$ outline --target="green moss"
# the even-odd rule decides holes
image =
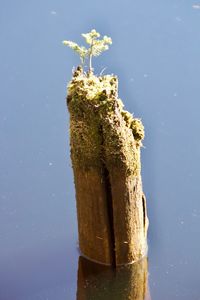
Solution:
[[[130,126],[131,130],[132,128],[133,135],[136,141],[138,141],[138,142],[144,139],[145,134],[144,131],[144,127],[141,120],[136,118],[134,118],[131,123]]]
[[[123,103],[118,97],[118,82],[117,77],[112,75],[100,76],[98,77],[92,74],[88,75],[83,73],[82,69],[78,68],[75,72],[71,82],[69,83],[67,101],[68,107],[70,114],[70,130],[71,154],[73,166],[77,166],[83,168],[92,168],[96,167],[101,168],[102,164],[106,164],[108,168],[112,168],[118,166],[125,169],[128,174],[138,174],[140,171],[140,142],[144,137],[144,128],[140,120],[134,118],[132,114],[123,110]]]

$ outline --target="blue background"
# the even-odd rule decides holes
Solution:
[[[0,300],[64,299],[71,300],[76,299],[77,279],[77,263],[78,257],[76,212],[73,179],[69,154],[69,116],[65,105],[66,86],[71,77],[71,67],[79,65],[79,59],[71,50],[62,45],[62,40],[67,39],[82,43],[81,33],[87,32],[94,28],[101,33],[112,37],[113,43],[109,50],[94,60],[95,73],[99,74],[103,68],[107,67],[105,73],[113,73],[119,76],[119,94],[128,110],[138,117],[142,118],[146,131],[145,147],[142,151],[143,183],[148,203],[148,213],[150,221],[149,236],[149,283],[152,300],[187,299],[198,300],[200,296],[199,278],[200,274],[200,244],[199,240],[200,226],[200,198],[199,169],[200,153],[199,130],[200,61],[199,57],[200,43],[200,3],[188,0],[118,1],[80,1],[49,0],[39,1],[20,1],[1,0],[0,21],[0,83],[0,252]]]

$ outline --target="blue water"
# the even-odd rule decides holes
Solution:
[[[199,237],[200,229],[199,175],[200,145],[199,138],[200,120],[199,116],[200,106],[200,61],[199,57],[200,41],[200,2],[187,0],[151,1],[128,0],[120,1],[80,1],[48,0],[40,1],[1,1],[0,14],[0,83],[0,277],[0,300],[76,300],[78,261],[76,209],[71,164],[69,156],[69,138],[68,134],[69,118],[65,103],[66,85],[70,79],[72,67],[80,63],[78,57],[61,43],[64,38],[82,42],[80,34],[94,29],[113,38],[111,49],[94,60],[95,73],[100,73],[103,68],[107,66],[106,73],[113,73],[119,76],[119,93],[129,111],[142,118],[146,130],[145,147],[142,151],[143,177],[144,190],[147,197],[148,213],[150,221],[149,236],[149,287],[152,300],[200,300],[200,244]]]

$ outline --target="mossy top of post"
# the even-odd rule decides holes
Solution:
[[[139,146],[142,146],[141,142],[144,138],[144,127],[141,120],[139,118],[135,118],[131,113],[123,109],[124,105],[122,101],[118,96],[118,80],[117,76],[112,75],[96,76],[92,73],[88,78],[85,74],[81,66],[78,66],[73,75],[72,79],[68,85],[68,94],[67,98],[68,106],[69,108],[69,102],[73,102],[73,107],[80,106],[80,102],[87,102],[87,105],[90,104],[96,109],[105,106],[110,107],[112,111],[116,105],[119,111],[123,118],[125,122],[127,127],[131,129],[135,140],[136,140]],[[116,104],[113,107],[113,102]]]

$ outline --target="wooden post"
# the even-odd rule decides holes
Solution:
[[[72,80],[69,84],[68,89],[67,103],[70,114],[70,135],[71,157],[74,174],[77,208],[80,250],[85,257],[100,263],[116,266],[137,261],[146,255],[147,251],[146,234],[147,236],[148,220],[146,210],[146,201],[142,189],[140,157],[140,151],[141,141],[144,136],[144,129],[140,120],[135,118],[129,113],[123,110],[123,103],[118,97],[118,82],[116,77],[109,75],[97,77],[91,74],[87,77],[79,67],[74,73]]]
[[[77,300],[87,300],[92,299],[105,300],[118,299],[125,300],[129,299],[134,300],[151,300],[148,285],[148,266],[147,257],[133,264],[121,267],[120,267],[115,270],[107,266],[101,265],[87,260],[82,257],[79,257],[78,273],[77,288]]]

